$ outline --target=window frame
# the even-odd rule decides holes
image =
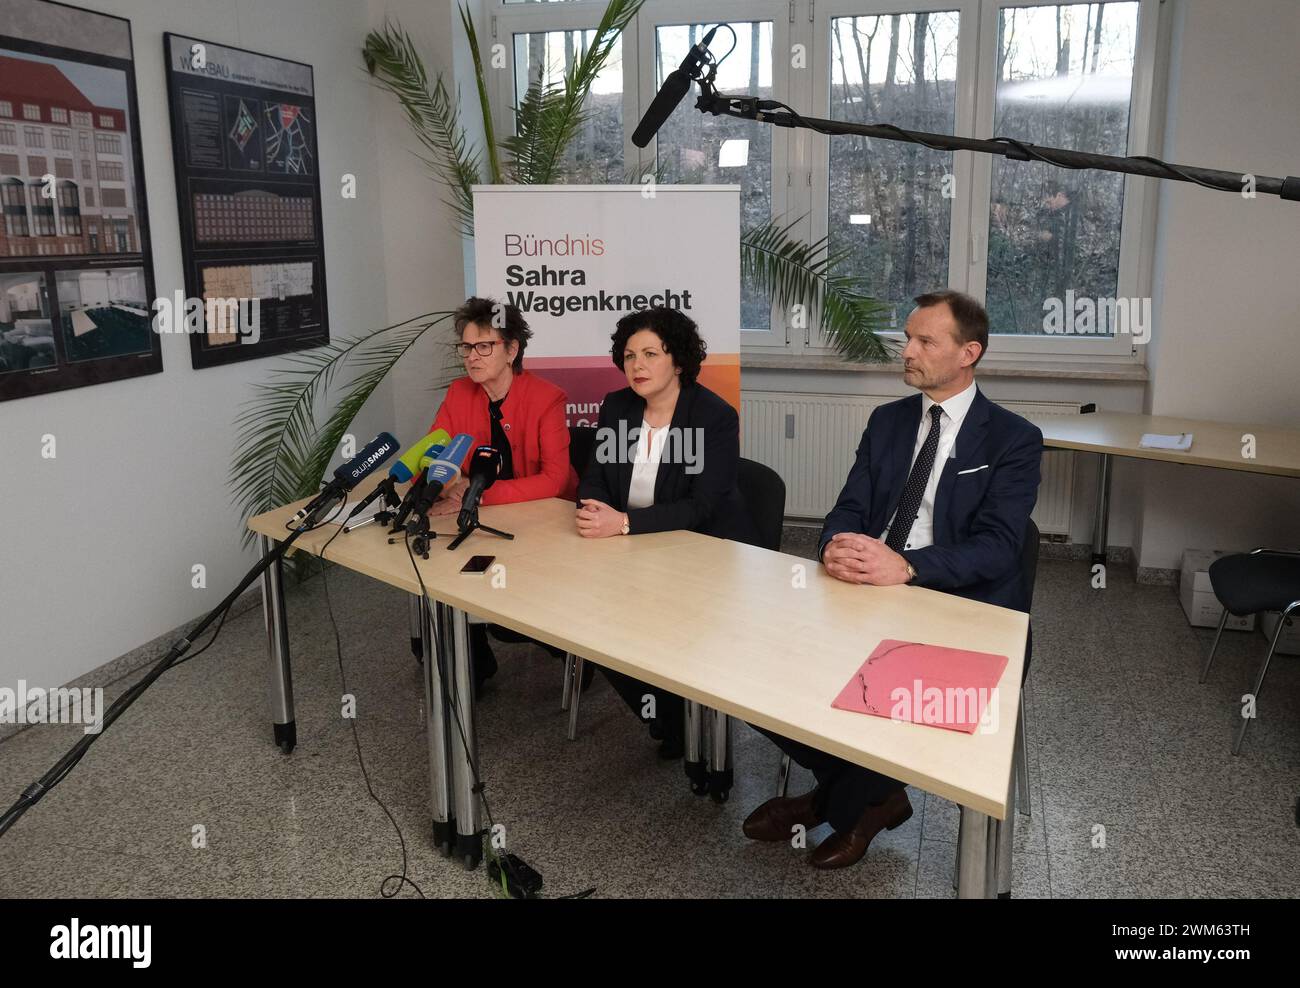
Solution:
[[[623,91],[624,171],[654,163],[657,139],[642,150],[631,143],[631,134],[655,95],[655,46],[658,27],[689,23],[772,20],[773,91],[801,113],[828,118],[833,58],[831,18],[956,10],[960,14],[955,135],[986,138],[992,135],[996,93],[997,27],[1003,8],[1068,5],[1041,0],[650,0],[623,33]],[[596,28],[607,0],[509,4],[494,0],[486,6],[491,28],[481,36],[493,125],[499,135],[514,133],[514,34]],[[829,226],[829,138],[804,130],[773,127],[772,216],[801,220],[792,231],[807,243],[825,237]],[[993,156],[957,150],[952,158],[956,192],[951,218],[948,285],[983,299],[987,283],[987,247]],[[1161,0],[1138,0],[1138,20],[1127,154],[1154,154],[1158,130],[1157,77],[1168,69],[1168,53],[1159,46]],[[1143,364],[1146,354],[1127,337],[1029,336],[996,333],[990,358],[1049,364],[1092,363]],[[1155,234],[1150,226],[1159,180],[1125,175],[1117,297],[1150,297]],[[817,356],[834,355],[816,325],[795,331],[774,305],[769,330],[741,330],[741,352]],[[505,45],[507,71],[491,69],[493,45]],[[793,71],[791,58],[794,44],[804,44],[806,71]],[[694,112],[695,87],[675,112]],[[894,342],[903,340],[902,326],[881,335]]]

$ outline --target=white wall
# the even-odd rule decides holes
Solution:
[[[1166,181],[1160,191],[1153,293],[1154,330],[1150,347],[1147,412],[1300,429],[1300,310],[1296,266],[1300,258],[1300,204],[1262,195],[1253,200]],[[1179,0],[1174,6],[1173,64],[1169,84],[1163,157],[1171,161],[1276,176],[1300,174],[1300,64],[1294,48],[1300,33],[1300,4],[1292,0]],[[1184,547],[1239,549],[1261,544],[1300,546],[1300,481],[1164,464],[1144,464],[1140,529],[1140,564],[1155,567],[1177,567]]]
[[[240,549],[241,526],[227,486],[233,445],[232,421],[254,381],[263,380],[278,357],[196,371],[191,368],[188,337],[163,337],[163,373],[0,404],[0,463],[4,464],[5,503],[0,518],[0,685],[65,683],[207,611],[229,591],[255,559]],[[162,52],[162,31],[170,30],[309,63],[315,70],[330,328],[335,339],[381,323],[387,315],[385,269],[385,251],[374,118],[375,97],[358,54],[369,20],[366,4],[345,0],[81,0],[80,5],[131,18],[156,290],[166,296],[183,286],[170,131]],[[384,385],[364,410],[356,429],[359,444],[393,424],[392,387]],[[357,175],[358,197],[347,201],[339,193],[344,172]],[[207,590],[191,589],[191,566],[207,565]],[[57,436],[57,459],[41,459],[41,436]]]

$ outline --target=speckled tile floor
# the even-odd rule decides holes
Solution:
[[[1266,646],[1260,633],[1227,633],[1209,683],[1195,681],[1213,632],[1188,628],[1172,588],[1138,586],[1114,571],[1107,591],[1090,590],[1086,562],[1042,561],[1034,606],[1035,654],[1027,688],[1032,816],[1017,819],[1014,893],[1023,897],[1300,896],[1300,832],[1294,817],[1300,786],[1300,657],[1275,658],[1241,757],[1229,754],[1239,697],[1248,689]],[[271,745],[266,699],[265,640],[258,607],[230,620],[213,650],[167,674],[94,747],[69,778],[0,840],[0,896],[376,896],[384,877],[401,870],[402,854],[392,823],[367,795],[348,724],[340,715],[341,684],[320,579],[290,590],[289,613],[299,744],[290,758]],[[660,763],[653,744],[599,675],[584,699],[579,739],[566,741],[559,664],[535,646],[496,644],[501,669],[479,705],[481,766],[494,819],[505,827],[508,846],[543,873],[550,896],[594,887],[600,897],[951,897],[957,818],[955,805],[912,789],[914,818],[877,839],[863,864],[826,874],[808,868],[801,850],[749,842],[739,832],[745,813],[773,793],[779,752],[764,738],[741,725],[736,731],[736,783],[726,805],[691,795],[679,763]],[[486,879],[438,856],[429,843],[421,675],[409,651],[402,593],[337,569],[329,578],[370,785],[391,811],[406,838],[408,876],[429,896],[489,896]],[[0,743],[0,799],[7,803],[75,741],[79,727],[41,725]],[[809,555],[815,531],[787,529],[786,551]],[[796,768],[790,792],[805,791],[811,777]],[[108,687],[110,702],[141,673]]]

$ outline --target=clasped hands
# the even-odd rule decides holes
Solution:
[[[842,532],[834,535],[822,553],[822,561],[829,575],[844,582],[882,586],[905,584],[910,578],[907,561],[882,541],[859,533]]]

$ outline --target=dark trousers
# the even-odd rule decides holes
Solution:
[[[835,830],[842,833],[851,830],[869,806],[879,805],[894,792],[905,789],[905,784],[875,771],[859,766],[804,744],[755,726],[756,730],[767,736],[797,763],[813,772],[818,784],[817,810],[822,818],[828,821]]]
[[[653,696],[655,717],[661,726],[664,738],[682,738],[684,731],[684,701],[680,696],[647,684],[630,676],[602,667],[601,671],[615,690],[640,721],[647,722],[643,715],[646,705],[645,696]]]
[[[525,642],[534,642],[554,656],[562,658],[565,654],[563,650],[500,626],[477,623],[470,623],[468,629],[473,675],[476,682],[481,683],[495,674],[498,668],[497,662],[489,641],[488,634],[500,641],[516,643]]]

